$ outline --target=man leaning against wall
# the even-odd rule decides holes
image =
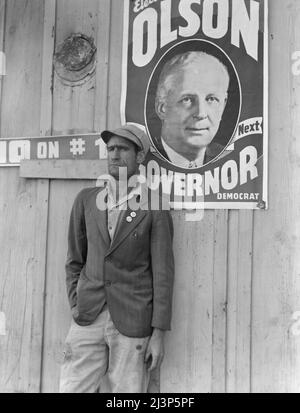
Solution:
[[[66,280],[68,297],[73,318],[65,343],[64,361],[61,368],[60,393],[89,393],[96,392],[102,377],[107,375],[111,393],[142,393],[147,391],[150,372],[161,364],[164,356],[164,339],[165,331],[171,328],[172,297],[174,274],[174,261],[172,245],[173,233],[173,224],[169,211],[155,211],[143,208],[131,209],[129,203],[139,201],[141,194],[140,183],[132,189],[127,182],[139,174],[139,167],[149,150],[149,140],[143,131],[134,125],[124,125],[117,129],[102,132],[101,136],[107,146],[108,156],[108,180],[103,188],[96,187],[83,189],[76,197],[71,213],[68,236],[68,253],[66,265]]]

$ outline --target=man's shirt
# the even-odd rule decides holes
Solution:
[[[111,240],[112,240],[116,231],[117,226],[123,215],[126,211],[128,202],[131,199],[135,196],[141,194],[141,184],[139,183],[126,194],[117,201],[116,200],[115,192],[113,188],[113,184],[109,181],[107,181],[106,189],[107,193],[107,224],[108,230]],[[118,183],[116,180],[116,186]]]

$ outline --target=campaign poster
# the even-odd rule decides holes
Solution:
[[[121,114],[122,123],[135,123],[145,130],[151,143],[151,151],[145,162],[145,171],[148,176],[159,178],[160,191],[171,196],[171,202],[178,196],[193,198],[195,194],[202,197],[204,209],[267,209],[268,111],[268,9],[266,0],[124,0],[124,11]]]

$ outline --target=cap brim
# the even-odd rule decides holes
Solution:
[[[101,133],[101,137],[106,144],[107,144],[109,140],[114,134],[112,131],[106,130]]]

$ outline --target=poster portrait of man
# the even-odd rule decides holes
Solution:
[[[175,166],[186,169],[193,168],[199,168],[208,163],[222,153],[232,136],[237,123],[238,108],[240,102],[236,97],[240,95],[235,91],[235,111],[234,116],[230,115],[230,123],[227,127],[221,126],[228,103],[231,99],[231,113],[233,104],[233,98],[232,94],[233,86],[237,90],[238,81],[233,75],[234,71],[229,64],[225,64],[219,56],[208,48],[197,48],[177,53],[173,52],[171,58],[163,61],[159,75],[156,75],[156,86],[152,85],[151,90],[155,97],[151,101],[155,108],[156,123],[160,123],[160,130],[150,125],[154,119],[153,115],[147,119],[150,132],[155,148],[161,156]]]

